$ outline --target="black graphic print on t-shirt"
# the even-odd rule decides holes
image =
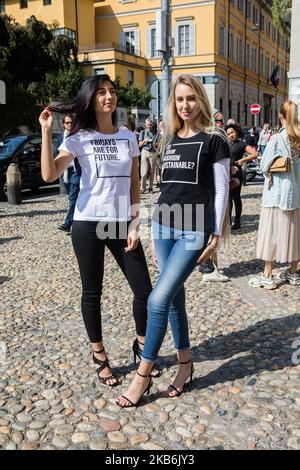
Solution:
[[[198,175],[200,156],[203,142],[190,142],[186,143],[175,143],[167,147],[163,160],[161,177],[163,183],[173,182],[191,184],[198,184]],[[193,161],[191,158],[192,155]]]
[[[111,139],[104,139],[90,140],[93,149],[96,167],[97,174],[97,178],[120,177],[124,176],[129,177],[131,175],[116,174],[115,171],[114,162],[121,162],[122,160],[120,157],[122,150],[124,155],[124,146],[125,144],[128,150],[129,146],[129,139],[117,139],[113,138]],[[105,165],[106,170],[105,174],[103,174],[103,165]],[[108,165],[107,162],[112,163],[112,165]],[[117,165],[119,166],[122,165],[122,163]],[[112,170],[112,173],[108,170]]]
[[[162,173],[160,189],[161,193],[158,201],[158,205],[154,211],[153,220],[163,224],[172,226],[176,228],[190,230],[195,230],[198,225],[197,220],[201,220],[203,213],[204,219],[204,223],[201,230],[207,233],[212,233],[215,225],[214,214],[215,187],[213,169],[213,164],[225,158],[230,158],[228,143],[217,134],[212,135],[204,132],[200,132],[194,136],[189,138],[181,138],[175,135],[162,158]],[[182,208],[180,217],[171,214],[168,221],[164,221],[163,213],[164,205],[171,207],[178,206]]]

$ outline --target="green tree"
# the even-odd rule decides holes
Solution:
[[[272,3],[272,16],[274,24],[278,29],[282,29],[283,25],[282,16],[287,9],[290,8],[292,3],[291,0],[273,0]]]
[[[15,86],[7,86],[7,105],[0,105],[0,135],[11,135],[19,133],[18,127],[25,124],[29,127],[30,131],[37,131],[39,128],[39,124],[38,119],[41,109],[36,103],[34,97],[20,85]]]

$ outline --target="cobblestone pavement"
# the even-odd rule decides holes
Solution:
[[[161,392],[166,389],[177,369],[170,334],[166,337],[161,353],[162,376],[155,380],[149,397],[145,397],[138,408],[122,410],[115,404],[115,399],[131,380],[134,370],[131,347],[135,336],[131,308],[131,293],[113,259],[107,254],[103,299],[104,339],[111,363],[124,378],[122,386],[111,390],[98,382],[80,312],[80,282],[70,238],[56,228],[64,218],[66,198],[55,195],[46,201],[28,202],[17,207],[0,204],[1,295],[0,354],[0,448],[5,449],[208,449],[300,449],[300,364],[300,339],[299,288],[285,285],[273,291],[248,287],[248,277],[260,271],[262,265],[255,255],[256,234],[262,186],[255,184],[243,189],[244,212],[243,227],[232,236],[231,247],[220,254],[220,265],[231,279],[227,284],[205,283],[196,269],[187,282],[187,307],[190,324],[192,351],[195,367],[195,379],[178,399],[164,398]],[[153,282],[158,275],[150,263],[148,239],[144,243]],[[151,196],[155,201],[156,195],[143,197],[144,206],[149,208]]]

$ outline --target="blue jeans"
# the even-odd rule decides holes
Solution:
[[[74,170],[70,168],[68,172],[68,183],[66,184],[65,185],[68,195],[69,202],[69,206],[67,214],[64,223],[64,225],[71,227],[73,220],[74,213],[77,199],[80,187],[80,177]]]
[[[145,344],[142,357],[145,362],[154,362],[157,357],[159,351],[166,333],[168,321],[169,320],[174,340],[175,349],[179,352],[190,348],[187,316],[185,306],[185,298],[184,283],[192,272],[197,263],[197,259],[206,246],[208,241],[209,235],[201,232],[184,231],[164,226],[153,221],[152,228],[156,255],[160,272],[158,280],[148,300],[148,314]]]

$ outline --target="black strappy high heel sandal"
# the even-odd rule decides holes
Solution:
[[[144,394],[145,396],[145,394],[149,395],[150,389],[152,385],[152,381],[151,374],[149,375],[143,375],[136,371],[137,374],[141,377],[146,378],[150,378],[150,380],[146,388],[139,398],[135,403],[133,402],[128,398],[124,395],[122,395],[122,399],[123,398],[129,402],[129,405],[121,405],[117,400],[116,402],[121,408],[136,407],[140,401]]]
[[[99,365],[100,366],[96,371],[99,381],[103,384],[111,387],[115,387],[121,383],[121,380],[117,377],[112,374],[110,376],[106,377],[101,377],[100,374],[105,368],[110,368],[109,362],[107,356],[106,359],[102,361],[95,357],[95,353],[100,354],[104,352],[104,348],[100,351],[93,351],[93,361],[94,363]],[[111,383],[108,382],[111,380],[115,380],[115,382]]]
[[[167,393],[167,395],[169,398],[173,398],[178,397],[183,393],[186,383],[187,382],[185,382],[181,391],[179,391],[176,387],[171,384],[170,383],[169,387],[176,391],[176,395],[169,395],[169,393]],[[193,376],[194,368],[193,363],[191,359],[187,360],[189,361],[181,362],[178,363],[180,364],[186,364],[191,363],[191,370],[190,374],[187,378],[186,380],[188,380],[188,378],[190,378],[190,382],[191,384],[193,380]]]
[[[142,346],[145,344],[143,343],[142,343],[136,338],[133,343],[132,349],[134,358],[134,364],[137,365],[137,357],[140,361],[141,360],[142,348],[141,350],[140,345]],[[152,378],[157,378],[161,376],[162,375],[162,371],[154,362],[152,370],[150,374]]]

